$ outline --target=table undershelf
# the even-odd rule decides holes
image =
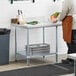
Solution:
[[[27,56],[28,58],[35,57],[46,56],[55,54],[57,53],[51,53],[48,52],[44,53],[39,53],[28,55]],[[16,54],[21,56],[23,57],[26,57],[26,55],[25,51],[20,51]]]

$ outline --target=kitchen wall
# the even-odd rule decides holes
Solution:
[[[62,2],[60,1],[54,3],[54,2],[51,1],[53,0],[35,0],[35,3],[32,3],[32,0],[26,1],[17,1],[12,4],[11,5],[9,0],[0,0],[0,27],[9,27],[11,28],[10,41],[10,62],[11,60],[13,61],[15,57],[15,48],[14,41],[15,37],[14,34],[15,30],[14,32],[14,27],[12,27],[10,23],[10,19],[16,17],[17,15],[17,10],[19,9],[23,10],[23,14],[26,21],[30,20],[27,18],[30,17],[30,19],[35,18],[33,19],[43,22],[41,21],[46,21],[46,23],[49,19],[50,14],[51,14],[56,11],[61,11]],[[47,28],[46,31],[46,42],[50,44],[51,48],[52,51],[50,52],[55,52],[55,47],[56,49],[55,43],[56,45],[55,40],[55,28]],[[18,50],[20,51],[25,49],[26,41],[26,30],[24,29],[18,28],[18,38],[17,36],[18,44]],[[42,42],[42,30],[40,29],[33,29],[35,30],[30,30],[30,43],[38,43]],[[58,49],[60,54],[66,53],[67,52],[67,48],[65,43],[62,38],[62,29],[60,26],[58,29],[58,45],[59,43],[58,48],[60,49]]]

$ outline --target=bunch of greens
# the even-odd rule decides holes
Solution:
[[[26,24],[29,24],[34,25],[38,24],[38,21],[32,21],[30,22],[26,22]]]

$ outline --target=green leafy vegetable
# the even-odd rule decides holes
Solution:
[[[26,22],[26,24],[29,24],[34,25],[38,24],[38,21],[32,21],[30,22]]]

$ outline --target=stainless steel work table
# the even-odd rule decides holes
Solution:
[[[23,24],[25,25],[12,24],[15,28],[15,60],[17,60],[17,30],[16,29],[17,27],[24,28],[27,30],[27,46],[28,46],[26,54],[27,63],[29,66],[30,60],[30,56],[27,55],[27,51],[28,52],[30,53],[29,48],[30,43],[29,42],[29,30],[38,28],[42,28],[43,30],[42,34],[43,32],[43,43],[45,43],[45,28],[50,27],[56,27],[56,53],[53,53],[42,55],[43,56],[54,54],[56,54],[56,62],[58,62],[58,34],[57,36],[58,32],[58,26],[61,26],[62,23],[60,22],[56,22],[58,23],[40,23],[35,25]]]

